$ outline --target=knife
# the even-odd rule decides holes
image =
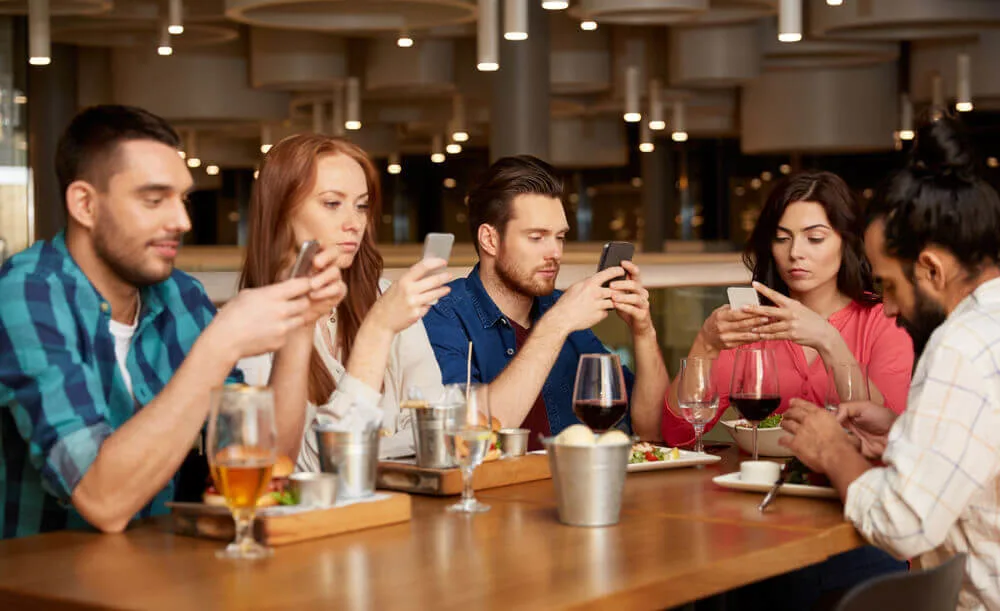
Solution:
[[[791,461],[787,461],[782,465],[779,477],[775,482],[762,501],[758,506],[759,512],[764,512],[765,510],[777,495],[780,488],[787,480],[793,470],[788,466]]]

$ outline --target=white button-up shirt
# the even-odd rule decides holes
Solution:
[[[1000,400],[1000,278],[984,283],[959,304],[943,324],[933,333],[914,373],[906,410],[893,425],[883,457],[886,466],[869,470],[848,488],[844,514],[867,540],[901,558],[914,558],[922,568],[934,567],[959,552],[967,552],[966,576],[959,600],[959,609],[1000,609]]]

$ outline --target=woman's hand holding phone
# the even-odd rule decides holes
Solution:
[[[401,277],[389,287],[377,301],[366,319],[370,318],[372,323],[393,334],[399,333],[415,323],[423,317],[433,304],[450,292],[450,287],[444,285],[453,278],[447,271],[433,271],[446,269],[447,260],[432,257],[420,261],[414,265]]]
[[[800,345],[820,350],[830,341],[840,337],[839,332],[822,316],[801,303],[757,282],[752,285],[759,293],[773,302],[776,306],[747,306],[743,310],[748,316],[763,317],[766,321],[754,326],[753,331],[759,335],[761,340],[788,340]]]

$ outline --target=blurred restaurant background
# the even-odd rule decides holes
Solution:
[[[78,109],[103,102],[141,106],[168,119],[183,136],[185,157],[197,184],[189,205],[193,224],[178,265],[196,275],[220,304],[233,293],[245,238],[248,200],[262,152],[288,134],[311,131],[347,137],[367,150],[380,168],[385,196],[377,230],[390,278],[418,259],[426,232],[454,232],[457,243],[451,262],[454,274],[465,274],[474,262],[464,205],[466,190],[491,161],[509,154],[531,153],[551,162],[565,179],[567,212],[572,228],[559,286],[592,273],[605,240],[636,242],[668,367],[674,371],[708,312],[724,303],[725,287],[748,281],[739,253],[771,188],[781,176],[803,168],[838,172],[863,199],[906,154],[914,124],[932,103],[961,111],[973,134],[987,177],[1000,177],[1000,67],[1000,0],[329,0],[0,0],[0,259],[54,234],[66,222],[52,162],[58,135]],[[622,322],[612,316],[596,329],[602,340],[631,362],[630,339]]]

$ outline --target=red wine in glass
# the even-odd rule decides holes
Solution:
[[[574,400],[573,407],[574,412],[579,419],[591,429],[596,432],[603,432],[609,430],[623,418],[627,409],[627,402],[623,400],[607,402],[599,399],[595,400]]]
[[[770,415],[779,407],[781,400],[781,396],[743,396],[737,395],[731,397],[730,401],[747,421],[759,423]]]

